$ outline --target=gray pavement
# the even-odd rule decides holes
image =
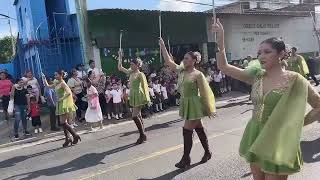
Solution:
[[[210,145],[214,153],[213,159],[205,164],[197,164],[203,154],[203,150],[195,134],[193,149],[191,155],[193,164],[189,170],[177,170],[173,165],[180,160],[182,152],[182,130],[183,122],[178,116],[177,111],[170,111],[145,120],[148,137],[148,142],[138,146],[133,145],[138,136],[134,123],[130,122],[119,124],[98,132],[82,135],[82,143],[68,148],[61,148],[63,141],[57,141],[41,144],[31,143],[26,146],[17,146],[0,149],[0,179],[28,179],[69,179],[136,180],[167,180],[172,179],[187,180],[247,180],[252,179],[248,165],[238,154],[238,147],[245,126],[251,115],[251,106],[245,98],[230,102],[220,103],[218,109],[218,116],[214,119],[204,119],[208,132]],[[305,165],[303,171],[291,177],[290,180],[317,180],[320,176],[319,170],[320,164],[320,126],[317,122],[305,127],[301,145],[304,155]]]

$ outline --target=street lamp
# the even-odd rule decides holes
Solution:
[[[16,19],[4,14],[1,14],[0,12],[0,16],[4,17],[8,19],[8,23],[10,31],[11,39],[12,46],[13,56],[15,55],[15,50],[16,52],[15,48],[15,44],[14,39],[12,32],[11,24],[10,19],[15,20],[16,20]]]

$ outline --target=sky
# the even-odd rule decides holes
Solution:
[[[186,11],[202,11],[210,9],[210,6],[206,6],[190,4],[187,3],[177,2],[174,0],[87,0],[88,8],[90,10],[94,9],[109,8],[139,9],[160,10]],[[0,14],[9,14],[10,17],[16,18],[15,8],[13,5],[13,0],[0,0]],[[6,35],[10,35],[9,27],[7,19],[3,19],[0,16],[0,38]],[[218,6],[232,2],[233,0],[215,0],[217,6]],[[17,22],[14,20],[11,22],[14,35],[17,35]],[[74,0],[69,0],[70,11],[75,14]],[[213,0],[187,0],[194,2],[206,3],[211,4]]]

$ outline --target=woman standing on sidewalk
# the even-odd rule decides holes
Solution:
[[[75,104],[78,108],[76,112],[76,121],[81,122],[85,121],[84,120],[82,117],[82,111],[86,109],[86,104],[82,99],[85,95],[83,88],[83,83],[81,79],[79,78],[78,77],[78,72],[76,69],[72,69],[71,74],[72,75],[70,79],[68,80],[67,84],[70,88],[73,94],[73,96],[75,100]],[[76,126],[78,126],[74,124],[76,123],[73,124]]]
[[[14,135],[15,139],[18,139],[19,138],[19,134],[18,133],[20,121],[21,121],[24,129],[24,133],[26,136],[31,135],[27,130],[27,122],[26,113],[28,105],[27,96],[27,89],[24,87],[25,83],[23,79],[19,79],[13,87],[11,91],[11,100],[14,100],[15,121],[14,124]]]
[[[186,53],[184,57],[183,62],[180,66],[175,63],[172,59],[165,46],[164,42],[161,37],[159,42],[165,62],[171,69],[179,72],[178,88],[179,88],[181,96],[180,101],[180,106],[179,115],[186,121],[183,128],[184,146],[184,153],[182,158],[180,162],[175,165],[178,168],[185,168],[190,166],[191,161],[190,154],[192,147],[193,142],[192,138],[194,128],[197,133],[201,143],[205,151],[204,155],[200,163],[204,163],[211,159],[212,155],[209,147],[207,135],[206,135],[201,118],[208,116],[210,117],[214,115],[216,111],[215,106],[215,100],[214,95],[203,73],[196,69],[195,65],[200,63],[201,57],[200,53],[196,52],[190,52]]]
[[[287,180],[289,175],[296,173],[300,171],[303,163],[300,147],[300,139],[303,126],[319,119],[320,111],[320,96],[303,76],[298,73],[284,70],[281,66],[281,61],[284,57],[286,48],[285,43],[281,40],[274,38],[267,39],[260,44],[259,51],[259,61],[250,65],[244,70],[228,64],[225,51],[224,40],[224,31],[223,26],[218,19],[213,25],[213,29],[217,34],[219,50],[217,61],[218,67],[227,75],[247,83],[252,84],[252,100],[254,107],[252,119],[248,123],[241,141],[239,153],[249,162],[255,180]],[[308,102],[314,108],[305,117],[306,106]]]
[[[13,84],[12,83],[8,78],[8,76],[6,72],[0,72],[0,98],[2,101],[2,108],[3,106],[4,116],[5,120],[9,120],[8,107],[10,99],[10,95],[11,89]]]
[[[145,131],[142,117],[141,112],[142,107],[146,105],[150,102],[150,98],[149,93],[148,84],[144,73],[140,72],[140,68],[142,64],[141,60],[137,58],[137,59],[132,60],[130,65],[131,69],[127,69],[122,66],[122,52],[120,49],[119,53],[118,66],[119,71],[121,71],[129,75],[130,75],[130,93],[129,97],[130,101],[129,102],[132,107],[133,107],[132,114],[132,118],[134,121],[139,131],[140,135],[139,139],[137,140],[136,144],[141,144],[147,140],[147,136],[145,135]]]
[[[55,88],[58,100],[56,107],[56,113],[60,118],[60,122],[62,125],[64,132],[65,138],[65,142],[62,147],[66,147],[70,144],[77,144],[80,139],[81,142],[81,139],[79,135],[74,131],[68,123],[68,119],[71,122],[77,109],[72,96],[72,92],[63,79],[65,75],[65,71],[59,71],[55,73],[55,82],[51,85],[49,85],[47,81],[45,76],[43,74],[43,81],[47,87],[54,88]],[[68,132],[70,132],[73,137],[73,142],[69,137]]]

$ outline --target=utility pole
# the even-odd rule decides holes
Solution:
[[[15,44],[14,37],[12,31],[11,23],[10,19],[17,20],[15,19],[10,17],[8,12],[8,15],[2,14],[0,14],[0,16],[4,17],[8,19],[8,23],[10,31],[11,38],[12,48],[13,56],[14,56],[16,51],[15,48]]]
[[[88,63],[90,61],[88,60],[93,60],[93,50],[91,42],[91,39],[88,28],[88,23],[87,8],[87,4],[86,0],[75,0],[77,19],[78,19],[78,23],[80,35],[80,41],[81,39],[83,53],[84,63]]]

